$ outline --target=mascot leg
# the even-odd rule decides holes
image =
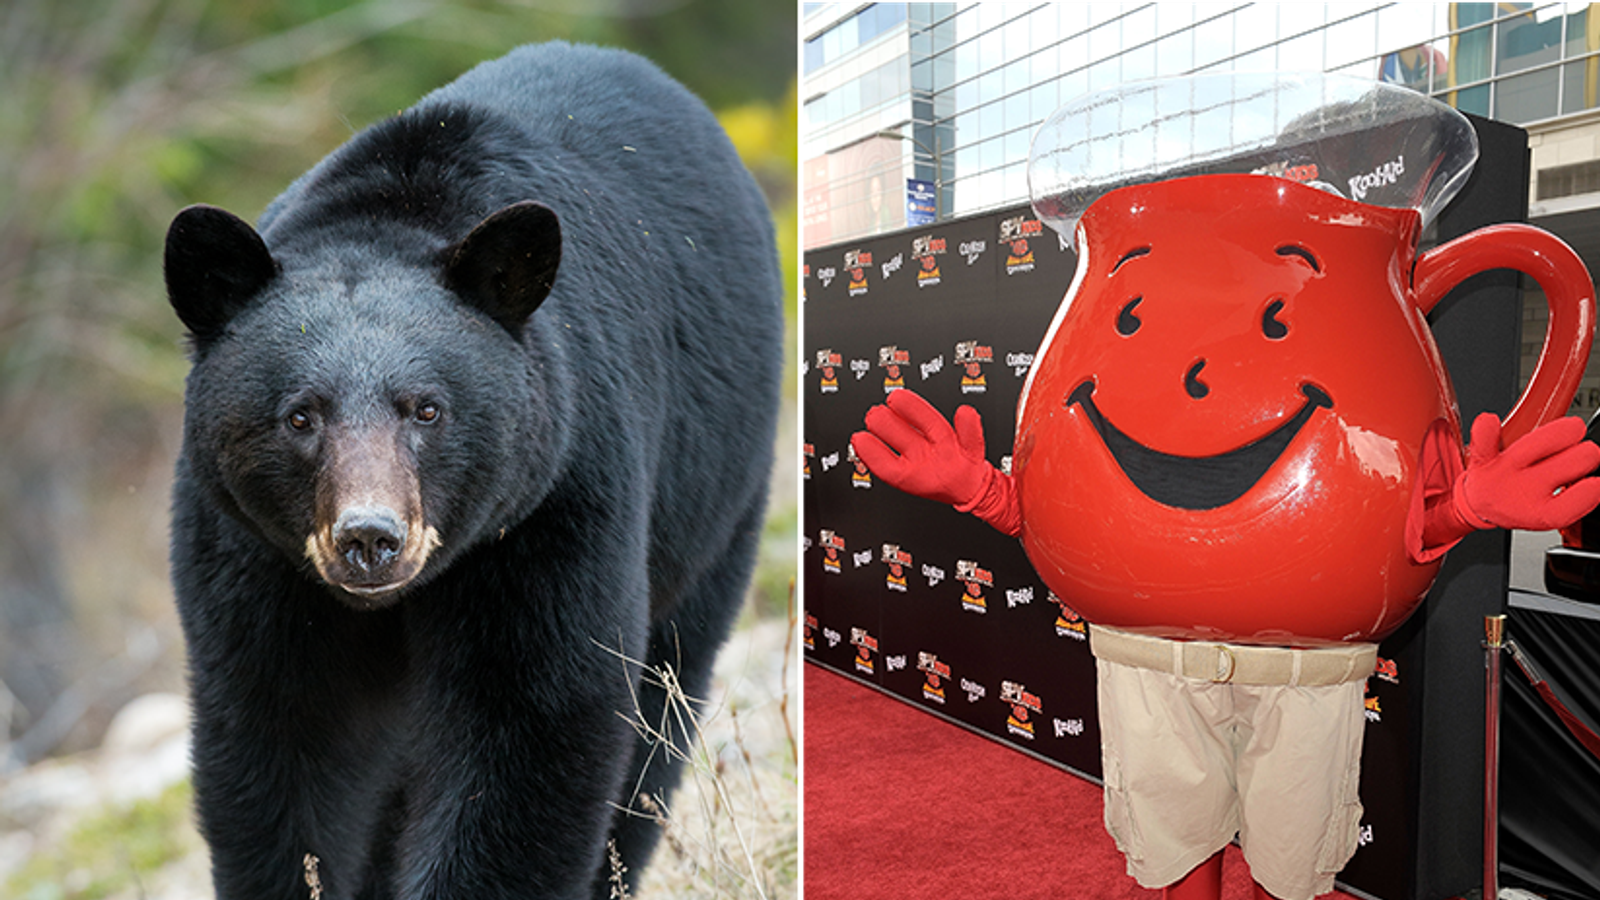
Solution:
[[[1176,882],[1164,888],[1163,893],[1164,900],[1220,900],[1223,853],[1219,851],[1187,873]]]

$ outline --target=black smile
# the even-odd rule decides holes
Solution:
[[[1164,505],[1189,510],[1210,510],[1232,503],[1253,487],[1276,461],[1319,407],[1331,408],[1332,400],[1324,391],[1309,384],[1301,386],[1307,401],[1295,415],[1264,437],[1231,451],[1208,457],[1180,457],[1148,448],[1117,429],[1102,415],[1093,402],[1094,383],[1086,380],[1069,395],[1065,406],[1079,404],[1121,469],[1144,495]]]

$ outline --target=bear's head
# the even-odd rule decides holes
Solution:
[[[554,212],[528,201],[503,208],[447,247],[410,255],[379,249],[383,242],[325,239],[275,251],[246,221],[215,207],[195,206],[181,211],[168,230],[164,264],[169,300],[190,334],[193,366],[187,384],[183,467],[217,504],[354,608],[383,608],[435,575],[470,546],[514,523],[528,496],[527,465],[549,451],[551,405],[540,389],[547,352],[528,352],[527,320],[549,294],[560,259],[561,231]]]

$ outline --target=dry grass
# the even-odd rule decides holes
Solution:
[[[643,670],[643,680],[665,691],[669,701],[660,721],[648,722],[637,713],[630,724],[658,750],[684,761],[682,783],[670,798],[649,795],[640,801],[663,830],[663,841],[638,886],[639,898],[732,898],[736,900],[773,900],[796,897],[798,868],[797,746],[788,708],[799,663],[794,654],[795,611],[791,587],[788,620],[761,621],[737,633],[719,659],[714,694],[720,698],[716,705],[685,695],[670,664]],[[614,886],[614,899],[624,895]]]

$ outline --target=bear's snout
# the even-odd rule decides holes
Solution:
[[[373,583],[386,583],[393,580],[387,575],[401,555],[407,538],[407,527],[396,513],[386,508],[361,507],[343,510],[333,528],[333,541],[338,555],[353,572],[362,573]]]

